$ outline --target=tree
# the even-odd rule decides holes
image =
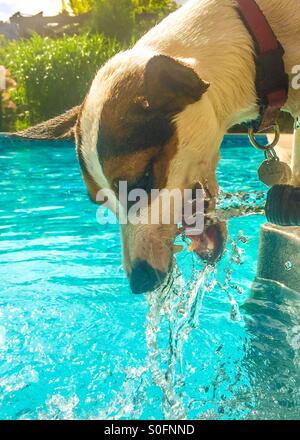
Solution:
[[[176,10],[178,6],[175,0],[132,0],[135,7],[136,15],[136,34],[142,34],[160,21],[166,16],[170,13]]]
[[[158,15],[163,14],[169,13],[177,8],[177,5],[175,0],[132,0],[133,3],[138,13],[154,13]]]
[[[79,14],[88,12],[93,8],[94,4],[94,0],[69,0],[69,5],[75,15],[79,15]]]
[[[96,0],[95,3],[93,15],[93,30],[100,32],[109,37],[117,39],[118,41],[127,42],[130,40],[134,31],[135,23],[135,8],[132,0]]]
[[[93,31],[102,33],[107,36],[122,42],[128,43],[134,37],[138,37],[178,7],[175,0],[69,0],[69,5],[74,14],[78,14],[92,11],[92,18],[91,25]]]

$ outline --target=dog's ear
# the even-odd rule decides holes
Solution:
[[[153,57],[146,65],[144,81],[145,81],[146,100],[148,100],[150,108],[161,109],[172,112],[182,111],[188,104],[194,103],[200,99],[202,95],[206,92],[210,84],[200,79],[194,70],[186,65],[170,57],[163,55],[159,55]]]
[[[13,134],[16,136],[21,138],[34,139],[47,140],[58,139],[70,139],[74,138],[75,134],[74,130],[80,112],[81,106],[77,106],[63,114],[54,118],[22,131]]]

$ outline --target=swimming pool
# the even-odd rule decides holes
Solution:
[[[256,272],[260,226],[266,221],[261,215],[230,220],[230,239],[225,257],[216,270],[201,267],[201,263],[185,251],[178,256],[179,269],[171,290],[163,293],[162,297],[132,295],[121,266],[121,249],[118,226],[110,225],[101,226],[96,221],[97,207],[89,202],[76,159],[74,149],[70,143],[24,142],[2,137],[0,141],[1,202],[0,209],[0,419],[87,419],[91,418],[140,419],[184,418],[199,419],[299,418],[299,345],[287,342],[286,325],[290,325],[288,310],[296,306],[290,293],[288,304],[284,299],[273,308],[271,299],[277,295],[284,297],[284,291],[273,292],[274,286],[261,290],[260,298],[243,305],[249,297]],[[244,137],[228,137],[224,142],[218,175],[222,190],[226,192],[246,191],[255,194],[266,189],[257,181],[256,170],[262,158],[260,153],[252,150]]]

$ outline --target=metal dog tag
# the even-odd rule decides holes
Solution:
[[[288,164],[280,161],[276,156],[271,159],[266,159],[261,165],[258,171],[260,181],[267,185],[267,186],[271,187],[277,184],[288,184],[292,177],[292,172]]]

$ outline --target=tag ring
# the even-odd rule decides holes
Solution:
[[[278,143],[280,139],[280,129],[278,124],[274,124],[272,127],[274,130],[274,137],[275,135],[273,142],[266,145],[261,144],[255,139],[255,135],[253,127],[248,130],[248,136],[251,143],[255,148],[266,152],[272,150]]]

